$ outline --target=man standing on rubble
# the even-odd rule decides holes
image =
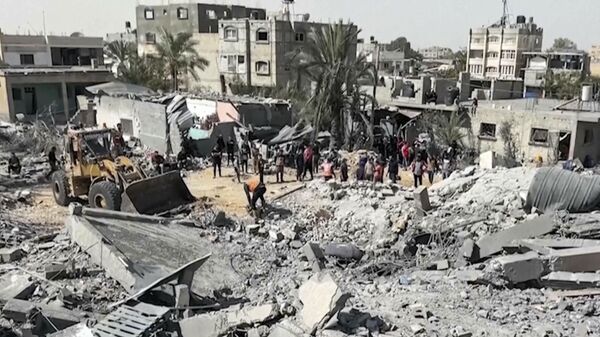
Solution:
[[[234,162],[235,143],[232,137],[230,136],[226,145],[227,151],[227,166],[234,163]]]
[[[275,159],[276,169],[276,179],[277,183],[283,183],[284,181],[284,177],[283,179],[284,174],[285,158],[285,156],[281,147],[279,147],[277,151]]]
[[[267,190],[265,185],[263,181],[263,175],[262,173],[257,176],[252,178],[245,182],[243,188],[246,195],[249,206],[251,210],[256,211],[256,204],[259,199],[261,202],[261,206],[263,209],[266,205],[266,202],[264,196]]]
[[[10,174],[14,174],[19,175],[21,171],[21,166],[20,161],[14,152],[11,152],[11,156],[9,157],[8,164],[8,173]]]
[[[414,187],[416,188],[423,184],[422,179],[423,174],[426,170],[427,168],[426,164],[421,157],[420,154],[417,154],[415,159],[411,165],[411,172],[413,173],[414,183]]]
[[[303,180],[304,166],[304,158],[303,151],[302,147],[298,147],[295,157],[296,173],[296,179],[297,181],[301,181]]]
[[[340,169],[341,182],[347,182],[348,180],[348,170],[347,159],[343,157]]]
[[[327,181],[331,180],[333,177],[335,180],[336,176],[334,170],[334,164],[327,158],[323,164],[322,168],[323,172],[323,178]]]
[[[243,173],[248,173],[248,162],[250,154],[250,148],[247,142],[247,141],[244,140],[241,146],[240,153],[240,168]]]
[[[213,149],[211,153],[211,155],[213,166],[213,179],[217,178],[216,177],[217,171],[218,168],[219,177],[221,177],[221,171],[222,155],[221,148],[220,150],[218,143]]]
[[[304,153],[304,167],[303,178],[307,177],[305,176],[308,171],[310,174],[311,180],[313,180],[313,150],[311,145],[310,144],[305,148]]]
[[[254,174],[258,174],[259,168],[259,160],[260,152],[257,145],[256,144],[252,144],[252,149],[253,169]]]

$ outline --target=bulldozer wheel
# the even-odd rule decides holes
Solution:
[[[58,205],[63,206],[68,206],[71,200],[70,195],[70,188],[65,172],[61,171],[57,171],[52,174],[52,189],[54,198]]]
[[[121,207],[121,194],[118,187],[113,183],[109,181],[103,181],[95,183],[91,187],[89,193],[89,203],[92,208],[100,208],[119,211]]]

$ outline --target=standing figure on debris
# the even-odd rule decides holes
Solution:
[[[327,158],[323,164],[322,166],[323,174],[323,178],[327,181],[331,180],[333,177],[335,180],[336,176],[334,170],[334,164]]]
[[[217,171],[218,168],[218,173],[220,178],[221,177],[221,173],[222,153],[217,143],[211,152],[211,156],[213,165],[213,179],[217,178],[216,177]]]
[[[403,161],[403,167],[406,168],[409,166],[410,151],[410,147],[408,143],[409,142],[404,142],[404,143],[401,150]]]
[[[187,168],[188,166],[188,160],[190,156],[186,147],[184,146],[183,145],[181,150],[177,155],[177,166],[179,170],[183,170]]]
[[[225,149],[225,144],[224,139],[222,134],[221,133],[218,137],[217,142],[218,150],[222,153]]]
[[[227,151],[227,165],[228,167],[230,163],[232,164],[234,163],[234,159],[235,143],[232,137],[230,136],[226,145]]]
[[[252,148],[251,150],[252,154],[253,166],[253,172],[254,174],[258,174],[259,158],[260,152],[257,145],[256,144],[252,144]]]
[[[365,165],[365,171],[364,176],[365,180],[369,181],[373,181],[374,171],[375,168],[373,158],[369,158],[366,164]]]
[[[442,160],[442,179],[446,179],[450,176],[451,170],[451,164],[450,155],[448,151],[446,151],[443,153]]]
[[[165,158],[161,155],[160,155],[158,151],[154,151],[151,155],[151,161],[154,168],[157,174],[162,174],[163,172],[164,165],[165,161]]]
[[[243,188],[246,195],[249,206],[252,210],[256,210],[256,204],[259,199],[261,202],[261,206],[263,209],[266,205],[266,202],[264,196],[267,190],[265,185],[263,181],[263,175],[259,173],[259,176],[252,178],[245,182]]]
[[[285,158],[285,156],[281,147],[277,150],[275,161],[276,165],[276,179],[277,183],[283,183],[284,181],[284,177],[283,179],[284,174]]]
[[[8,164],[8,173],[10,174],[14,174],[19,175],[21,171],[21,166],[20,161],[14,152],[11,152],[11,156],[9,157]]]
[[[296,178],[297,181],[301,181],[303,180],[304,166],[304,159],[303,152],[302,148],[298,148],[298,149],[295,156]]]
[[[340,166],[340,178],[341,182],[347,182],[348,180],[348,170],[347,159],[345,158],[341,160],[343,161],[342,162]]]
[[[311,145],[308,145],[304,151],[304,165],[303,180],[306,176],[306,173],[309,172],[311,177],[311,181],[313,178],[313,150]]]
[[[389,163],[388,172],[389,177],[392,183],[396,183],[398,175],[399,168],[399,164],[396,156],[392,156]]]
[[[48,161],[51,169],[50,172],[51,173],[57,170],[58,168],[58,161],[56,155],[56,150],[57,150],[55,146],[53,146],[50,150],[48,154]]]
[[[358,166],[356,175],[356,179],[359,181],[361,181],[365,179],[365,175],[366,165],[368,161],[368,158],[366,154],[364,154],[360,156]]]
[[[381,158],[380,158],[376,163],[374,171],[373,180],[374,183],[383,183],[384,170],[385,166],[385,159]]]
[[[123,154],[126,147],[125,141],[123,135],[122,129],[122,125],[123,124],[119,123],[116,126],[116,130],[113,130],[112,135],[112,156],[117,157]]]
[[[240,168],[243,173],[248,173],[248,162],[250,154],[250,148],[247,142],[245,140],[242,144],[240,151]]]
[[[411,165],[411,172],[413,173],[414,183],[414,187],[416,188],[424,183],[422,181],[422,176],[424,172],[425,172],[427,168],[426,163],[422,160],[420,155],[417,155],[415,159]]]
[[[428,177],[431,185],[432,184],[433,185],[434,178],[435,174],[436,173],[438,168],[437,159],[431,155],[429,155],[427,159],[427,169]]]
[[[313,147],[312,149],[313,155],[312,164],[312,168],[313,168],[315,173],[318,173],[319,164],[320,156],[320,147],[318,142],[316,142]]]

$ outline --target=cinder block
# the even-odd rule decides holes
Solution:
[[[417,208],[425,212],[431,210],[431,206],[428,193],[427,187],[423,186],[419,186],[414,192],[414,197],[416,204]]]

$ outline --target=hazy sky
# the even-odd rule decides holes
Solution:
[[[469,28],[490,24],[498,20],[501,15],[501,0],[296,0],[295,13],[310,13],[312,20],[328,22],[339,19],[350,20],[360,27],[364,38],[374,35],[382,43],[399,36],[406,36],[416,48],[437,45],[455,48],[466,46]],[[0,29],[7,33],[18,33],[24,34],[42,31],[42,10],[45,11],[47,32],[55,34],[69,34],[77,30],[89,36],[103,36],[107,33],[123,31],[124,21],[131,21],[135,27],[135,14],[134,9],[137,4],[167,4],[169,0],[0,0]],[[550,46],[555,37],[568,37],[575,41],[581,49],[589,49],[592,44],[600,44],[600,0],[509,0],[509,10],[512,15],[534,16],[537,23],[544,28],[544,47]],[[245,5],[263,7],[270,11],[281,8],[281,0],[205,0],[200,2]],[[171,3],[199,1],[170,0]]]

